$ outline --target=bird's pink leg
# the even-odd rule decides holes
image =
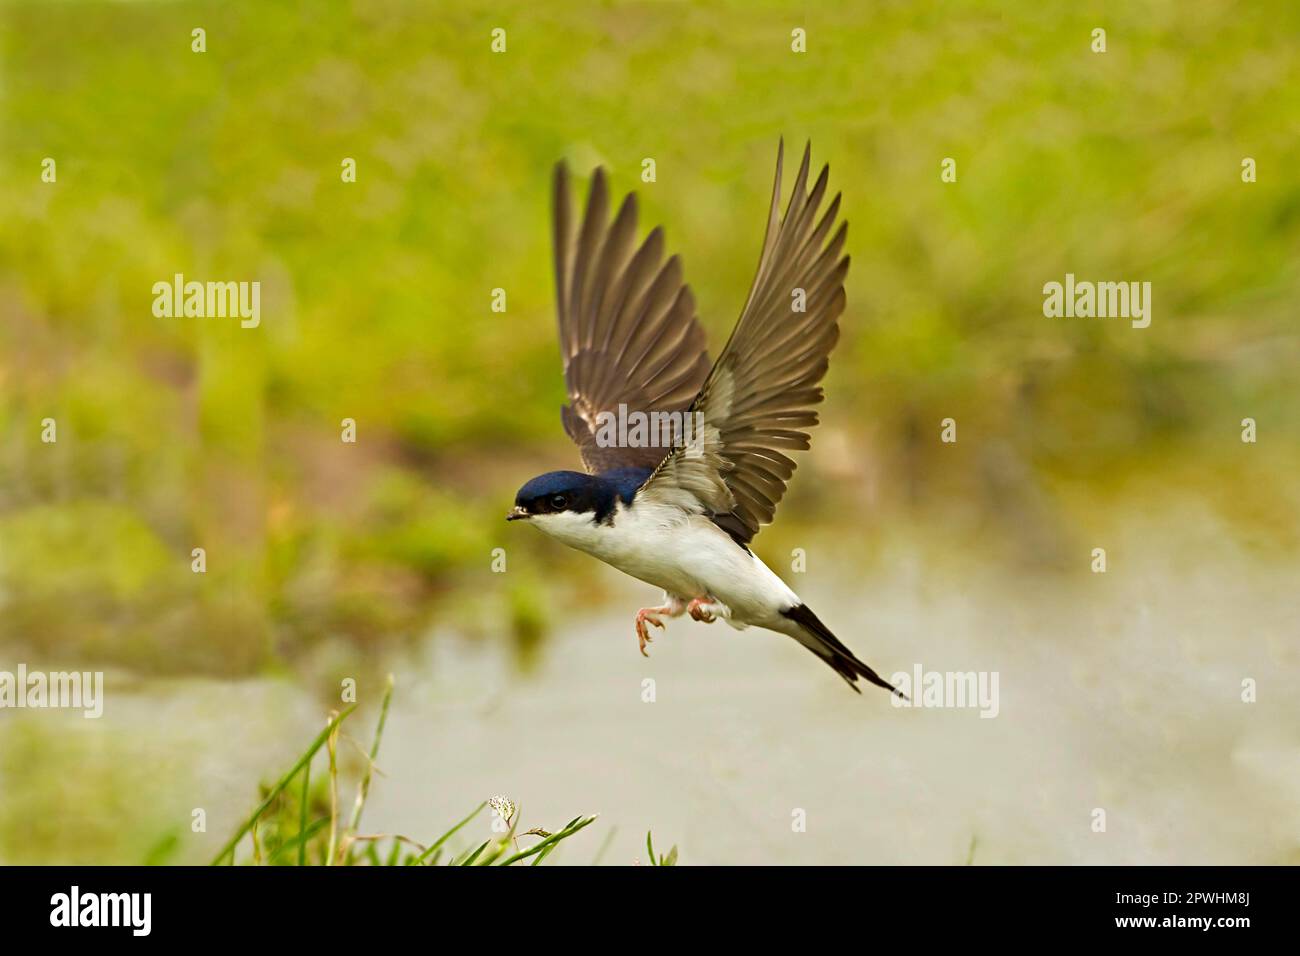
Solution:
[[[676,617],[681,615],[685,609],[685,604],[675,596],[666,595],[666,604],[659,607],[643,608],[638,611],[636,618],[636,629],[640,650],[643,656],[649,656],[646,650],[646,644],[653,641],[648,631],[647,623],[659,628],[664,629],[664,623],[659,619],[661,616]]]

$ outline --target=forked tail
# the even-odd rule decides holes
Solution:
[[[873,684],[894,693],[901,693],[861,660],[828,629],[806,605],[800,604],[781,612],[782,616],[797,624],[799,633],[795,637],[836,671],[855,692],[862,693],[857,681],[860,676]]]

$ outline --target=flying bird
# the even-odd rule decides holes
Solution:
[[[809,189],[810,143],[806,148],[785,213],[781,217],[782,142],[757,272],[738,322],[716,361],[709,363],[705,335],[678,256],[665,257],[663,232],[655,227],[638,247],[636,194],[627,195],[611,222],[609,189],[603,168],[593,174],[584,214],[574,228],[567,166],[557,163],[553,183],[553,241],[560,344],[569,403],[561,408],[562,427],[577,445],[585,471],[548,471],[521,486],[507,520],[525,520],[542,532],[665,591],[662,605],[639,609],[634,624],[642,654],[651,638],[648,628],[685,613],[706,624],[720,619],[740,630],[752,625],[788,635],[822,659],[857,692],[859,677],[892,693],[895,689],[856,656],[751,549],[760,526],[771,522],[796,466],[788,453],[807,449],[830,353],[838,338],[849,257],[843,254],[847,223],[836,224],[841,202],[838,193],[818,217],[828,186],[828,165]]]

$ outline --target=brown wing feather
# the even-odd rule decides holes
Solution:
[[[599,473],[617,467],[656,467],[670,450],[662,447],[603,447],[597,440],[601,412],[617,413],[619,406],[644,413],[685,411],[699,391],[709,371],[704,332],[696,318],[694,296],[684,283],[680,262],[674,255],[665,262],[662,230],[657,228],[636,248],[637,206],[635,194],[629,194],[610,223],[608,186],[602,168],[594,174],[582,223],[573,233],[568,169],[561,163],[555,169],[553,235],[560,343],[569,402],[561,411],[566,433],[577,443],[586,470]]]
[[[744,545],[773,517],[796,465],[786,453],[810,447],[808,431],[819,422],[814,406],[825,397],[819,384],[827,369],[829,354],[839,337],[838,318],[845,308],[844,280],[850,257],[842,256],[847,226],[842,222],[832,235],[840,205],[838,194],[818,221],[817,213],[826,191],[830,168],[824,167],[810,191],[807,187],[811,148],[806,148],[785,215],[779,219],[783,147],[779,151],[767,229],[754,283],[742,314],[691,410],[702,412],[707,426],[694,456],[677,452],[659,467],[651,494],[669,494],[688,486],[718,524]],[[805,311],[795,311],[795,291],[803,289]]]

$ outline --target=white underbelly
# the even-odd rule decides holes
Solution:
[[[577,528],[574,533],[555,536],[636,578],[660,588],[684,600],[709,596],[729,606],[735,623],[763,624],[779,616],[780,610],[799,602],[793,592],[754,555],[742,548],[705,516],[688,514],[675,509],[651,509],[643,505],[616,513],[613,526],[590,532]]]

